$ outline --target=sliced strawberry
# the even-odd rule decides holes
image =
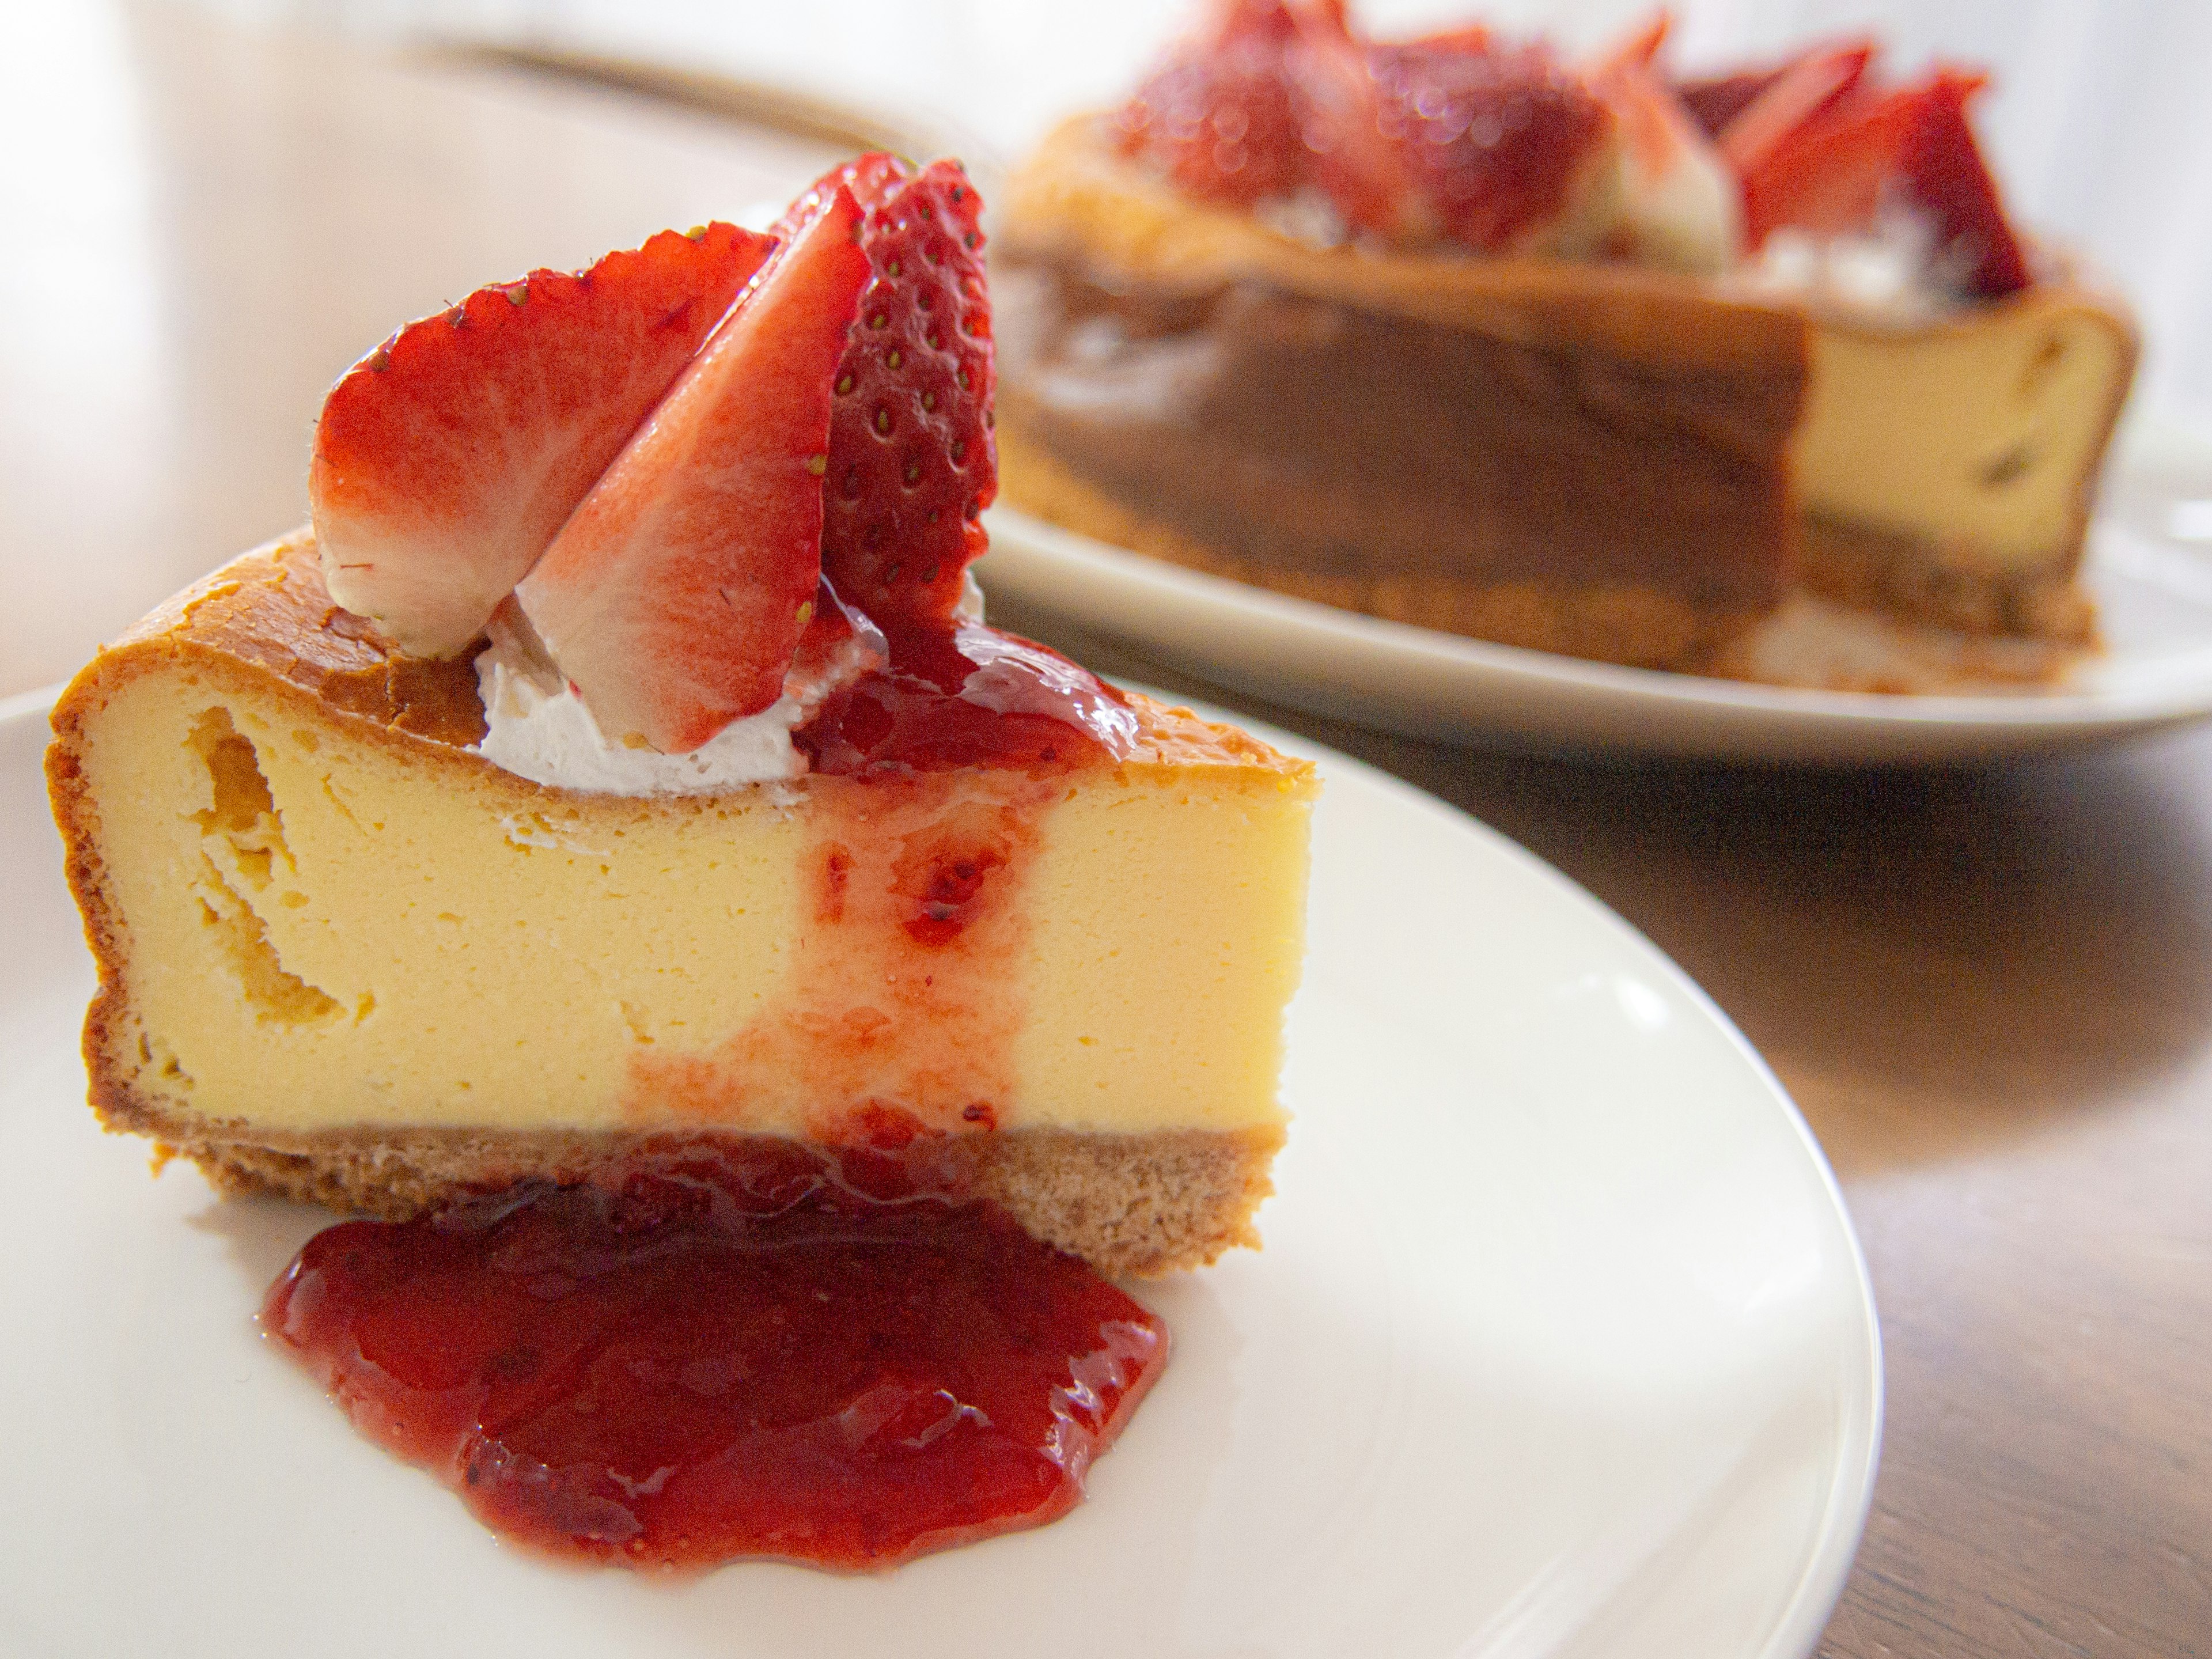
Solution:
[[[1985,298],[1998,297],[2029,286],[2032,279],[2021,246],[2007,219],[1995,178],[1979,149],[1968,118],[1966,102],[1984,84],[1983,77],[1939,67],[1923,99],[1921,115],[1903,163],[1907,193],[1937,219],[1939,235],[1950,256],[1964,268],[1968,291]]]
[[[520,605],[560,672],[573,682],[607,737],[676,754],[695,749],[734,720],[776,702],[817,594],[832,380],[870,270],[854,239],[860,213],[842,187],[769,267],[595,485],[515,592]]]
[[[1612,131],[1613,116],[1578,76],[1558,62],[1542,44],[1464,52],[1416,44],[1376,46],[1370,53],[1378,97],[1381,131],[1394,144],[1444,233],[1478,250],[1498,252],[1562,212],[1589,158]]]
[[[665,231],[635,251],[611,253],[583,273],[538,270],[514,283],[483,289],[445,313],[407,325],[341,379],[324,403],[311,460],[308,495],[330,593],[343,607],[375,619],[406,653],[451,656],[470,642],[678,374],[774,246],[769,239],[718,222],[687,236]]]
[[[815,189],[844,185],[858,198],[864,214],[859,240],[872,272],[836,377],[822,550],[823,568],[845,599],[882,622],[948,623],[959,599],[965,568],[988,544],[977,517],[996,495],[996,447],[991,422],[995,366],[977,192],[957,161],[939,161],[918,171],[889,156],[867,155],[835,172]]]
[[[1939,258],[1958,268],[1969,293],[1993,298],[2028,285],[2031,279],[2019,242],[2006,219],[1996,184],[1974,138],[1966,114],[1966,100],[1985,83],[1980,76],[1940,66],[1924,82],[1880,94],[1860,87],[1778,139],[1743,175],[1747,234],[1754,247],[1773,229],[1786,224],[1828,235],[1870,224],[1886,198],[1922,210],[1934,221]]]
[[[1297,187],[1303,160],[1298,119],[1284,58],[1297,26],[1281,0],[1226,0],[1205,30],[1172,49],[1112,119],[1115,139],[1123,153],[1140,157],[1163,171],[1181,190],[1194,198],[1243,208]]]
[[[1811,50],[1784,66],[1721,132],[1718,144],[1723,157],[1741,177],[1756,170],[1774,151],[1775,148],[1844,99],[1862,82],[1878,48],[1870,40],[1835,43]]]

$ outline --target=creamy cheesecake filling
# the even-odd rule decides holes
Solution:
[[[98,803],[99,902],[127,963],[93,1018],[101,1073],[143,1110],[290,1134],[393,1127],[609,1132],[705,1129],[835,1139],[885,1109],[925,1130],[1053,1127],[1089,1133],[1277,1130],[1282,1007],[1297,977],[1309,780],[1257,746],[1178,739],[1190,754],[1163,756],[1156,726],[1140,757],[1058,775],[958,770],[907,781],[811,778],[802,800],[759,786],[719,795],[639,800],[542,790],[456,749],[309,719],[313,702],[246,669],[204,665],[131,674],[103,690],[76,759],[87,798]]]
[[[2070,573],[2080,557],[2100,459],[2132,376],[2135,334],[2120,313],[2087,289],[2050,283],[1909,330],[1858,323],[1841,313],[1816,314],[1809,400],[1795,451],[1801,493],[1808,513],[1921,540],[1930,562],[1969,574]]]

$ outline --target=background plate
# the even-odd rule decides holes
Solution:
[[[988,592],[1131,645],[1175,668],[1292,706],[1425,738],[1470,738],[1582,750],[1825,763],[1958,760],[2020,753],[2121,737],[2212,715],[2212,441],[2172,429],[2138,432],[2110,478],[2092,538],[2087,579],[2099,602],[2107,648],[2058,690],[1994,696],[1911,696],[1796,690],[1592,663],[1392,623],[1192,572],[1061,530],[1005,507],[987,514],[994,550],[977,571]]]
[[[1638,935],[1546,866],[1431,799],[1332,754],[1316,831],[1308,981],[1293,1009],[1285,1091],[1298,1117],[1263,1220],[1267,1249],[1141,1292],[1173,1324],[1176,1357],[1074,1514],[1060,1523],[860,1579],[757,1564],[668,1582],[547,1565],[502,1547],[433,1481],[373,1448],[257,1334],[251,1316],[267,1283],[327,1216],[271,1202],[217,1202],[189,1169],[149,1182],[142,1143],[100,1136],[86,1109],[75,1031],[92,982],[37,774],[44,710],[25,699],[0,724],[0,856],[10,930],[0,975],[0,1310],[10,1354],[1,1371],[0,1650],[42,1656],[513,1655],[1170,1656],[1539,1656],[1792,1659],[1810,1652],[1844,1581],[1869,1498],[1881,1410],[1878,1340],[1863,1267],[1829,1172],[1779,1085],[1700,992]]]

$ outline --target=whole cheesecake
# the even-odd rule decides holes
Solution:
[[[1006,499],[1047,520],[1152,556],[1303,598],[1489,640],[1640,666],[1786,678],[1790,652],[1759,626],[1799,591],[1893,622],[2042,641],[2052,665],[2095,639],[2094,608],[2077,580],[2100,469],[2132,377],[2137,345],[2128,311],[2064,258],[2014,233],[1966,117],[1980,78],[1942,65],[1908,84],[1880,82],[1871,42],[1828,44],[1771,67],[1696,82],[1674,80],[1660,64],[1664,21],[1579,65],[1476,26],[1404,42],[1360,35],[1339,6],[1224,0],[1119,108],[1065,121],[1017,169],[999,233]]]
[[[1312,247],[1249,215],[1189,201],[1115,151],[1099,118],[1079,118],[1056,129],[1010,183],[996,246],[1003,488],[1008,502],[1103,540],[1297,596],[1534,648],[1656,667],[1693,664],[1774,608],[1793,563],[1796,515],[1788,454],[1807,390],[1809,330],[1796,310],[1718,295],[1680,274],[1535,258],[1377,258],[1354,247]]]

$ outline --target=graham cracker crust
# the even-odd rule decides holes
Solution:
[[[1233,1246],[1258,1247],[1252,1214],[1273,1190],[1268,1169],[1285,1137],[1279,1128],[1115,1134],[1034,1127],[955,1136],[921,1143],[903,1158],[924,1190],[994,1201],[1030,1233],[1110,1274],[1152,1277],[1205,1266]],[[641,1164],[716,1159],[757,1138],[739,1134],[380,1127],[283,1133],[174,1114],[109,1094],[94,1103],[107,1128],[152,1137],[161,1157],[190,1159],[225,1194],[265,1194],[379,1219],[407,1220],[462,1197],[534,1179],[568,1184],[617,1178]]]
[[[1283,568],[1224,550],[1115,500],[1027,439],[1003,412],[997,429],[1002,501],[1064,528],[1174,564],[1340,609],[1513,646],[1598,661],[1693,672],[1721,647],[1756,623],[1765,611],[1703,610],[1656,587],[1619,582],[1583,585],[1479,581],[1455,577],[1378,572],[1343,574]]]
[[[2017,636],[2085,648],[2098,642],[2094,604],[2076,581],[2079,543],[2056,564],[2039,570],[2010,573],[1969,569],[1948,560],[1924,538],[1809,511],[1803,516],[1798,578],[1805,588],[1831,600],[1972,635]]]

